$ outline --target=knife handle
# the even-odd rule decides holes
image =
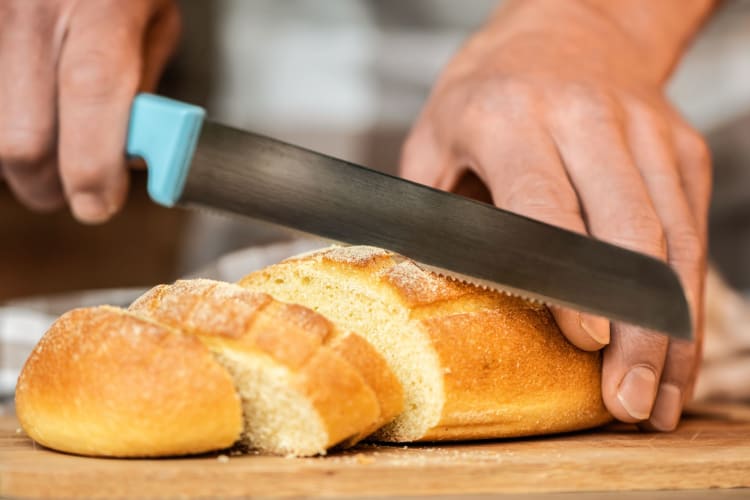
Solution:
[[[148,165],[148,193],[153,200],[161,205],[172,206],[176,203],[182,192],[206,111],[198,106],[147,93],[140,93],[134,99],[131,110],[126,150],[127,155],[143,158]]]

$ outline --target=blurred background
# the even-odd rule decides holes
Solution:
[[[205,106],[213,119],[255,131],[392,173],[396,171],[401,143],[440,70],[464,39],[479,27],[499,2],[492,0],[453,1],[449,0],[214,0],[182,0],[184,32],[180,50],[164,78],[161,93]],[[146,198],[143,174],[137,174],[126,210],[104,227],[87,227],[76,224],[66,212],[47,217],[32,214],[14,201],[3,184],[0,189],[0,300],[68,290],[149,285],[169,280],[200,267],[228,251],[254,244],[280,241],[292,237],[286,231],[247,220],[158,208]],[[708,135],[715,160],[715,193],[711,216],[711,254],[728,281],[740,288],[750,288],[750,1],[727,1],[697,39],[669,85],[669,93],[690,121]]]

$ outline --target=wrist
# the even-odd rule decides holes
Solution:
[[[514,50],[531,41],[536,48],[532,55],[570,61],[574,69],[581,66],[608,72],[612,76],[622,75],[631,78],[635,76],[645,82],[660,85],[665,81],[685,47],[710,12],[716,0],[596,0],[508,0],[495,14],[477,36],[475,44],[485,49]]]

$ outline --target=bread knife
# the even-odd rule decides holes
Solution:
[[[152,94],[138,94],[132,105],[126,150],[128,155],[144,158],[148,166],[148,193],[155,202],[168,207],[179,205],[208,207],[263,220],[346,243],[378,246],[397,252],[436,269],[441,273],[539,301],[604,316],[612,320],[634,324],[681,339],[693,338],[688,304],[676,273],[662,261],[453,194],[440,191],[267,137],[207,121],[203,108]]]

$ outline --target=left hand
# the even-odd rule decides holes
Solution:
[[[177,44],[180,28],[180,18],[176,0],[1,0],[0,6],[0,171],[4,180],[20,202],[35,211],[53,211],[67,203],[78,220],[85,223],[101,223],[112,217],[124,204],[128,188],[129,176],[124,152],[131,105],[137,91],[155,88],[162,70]]]

